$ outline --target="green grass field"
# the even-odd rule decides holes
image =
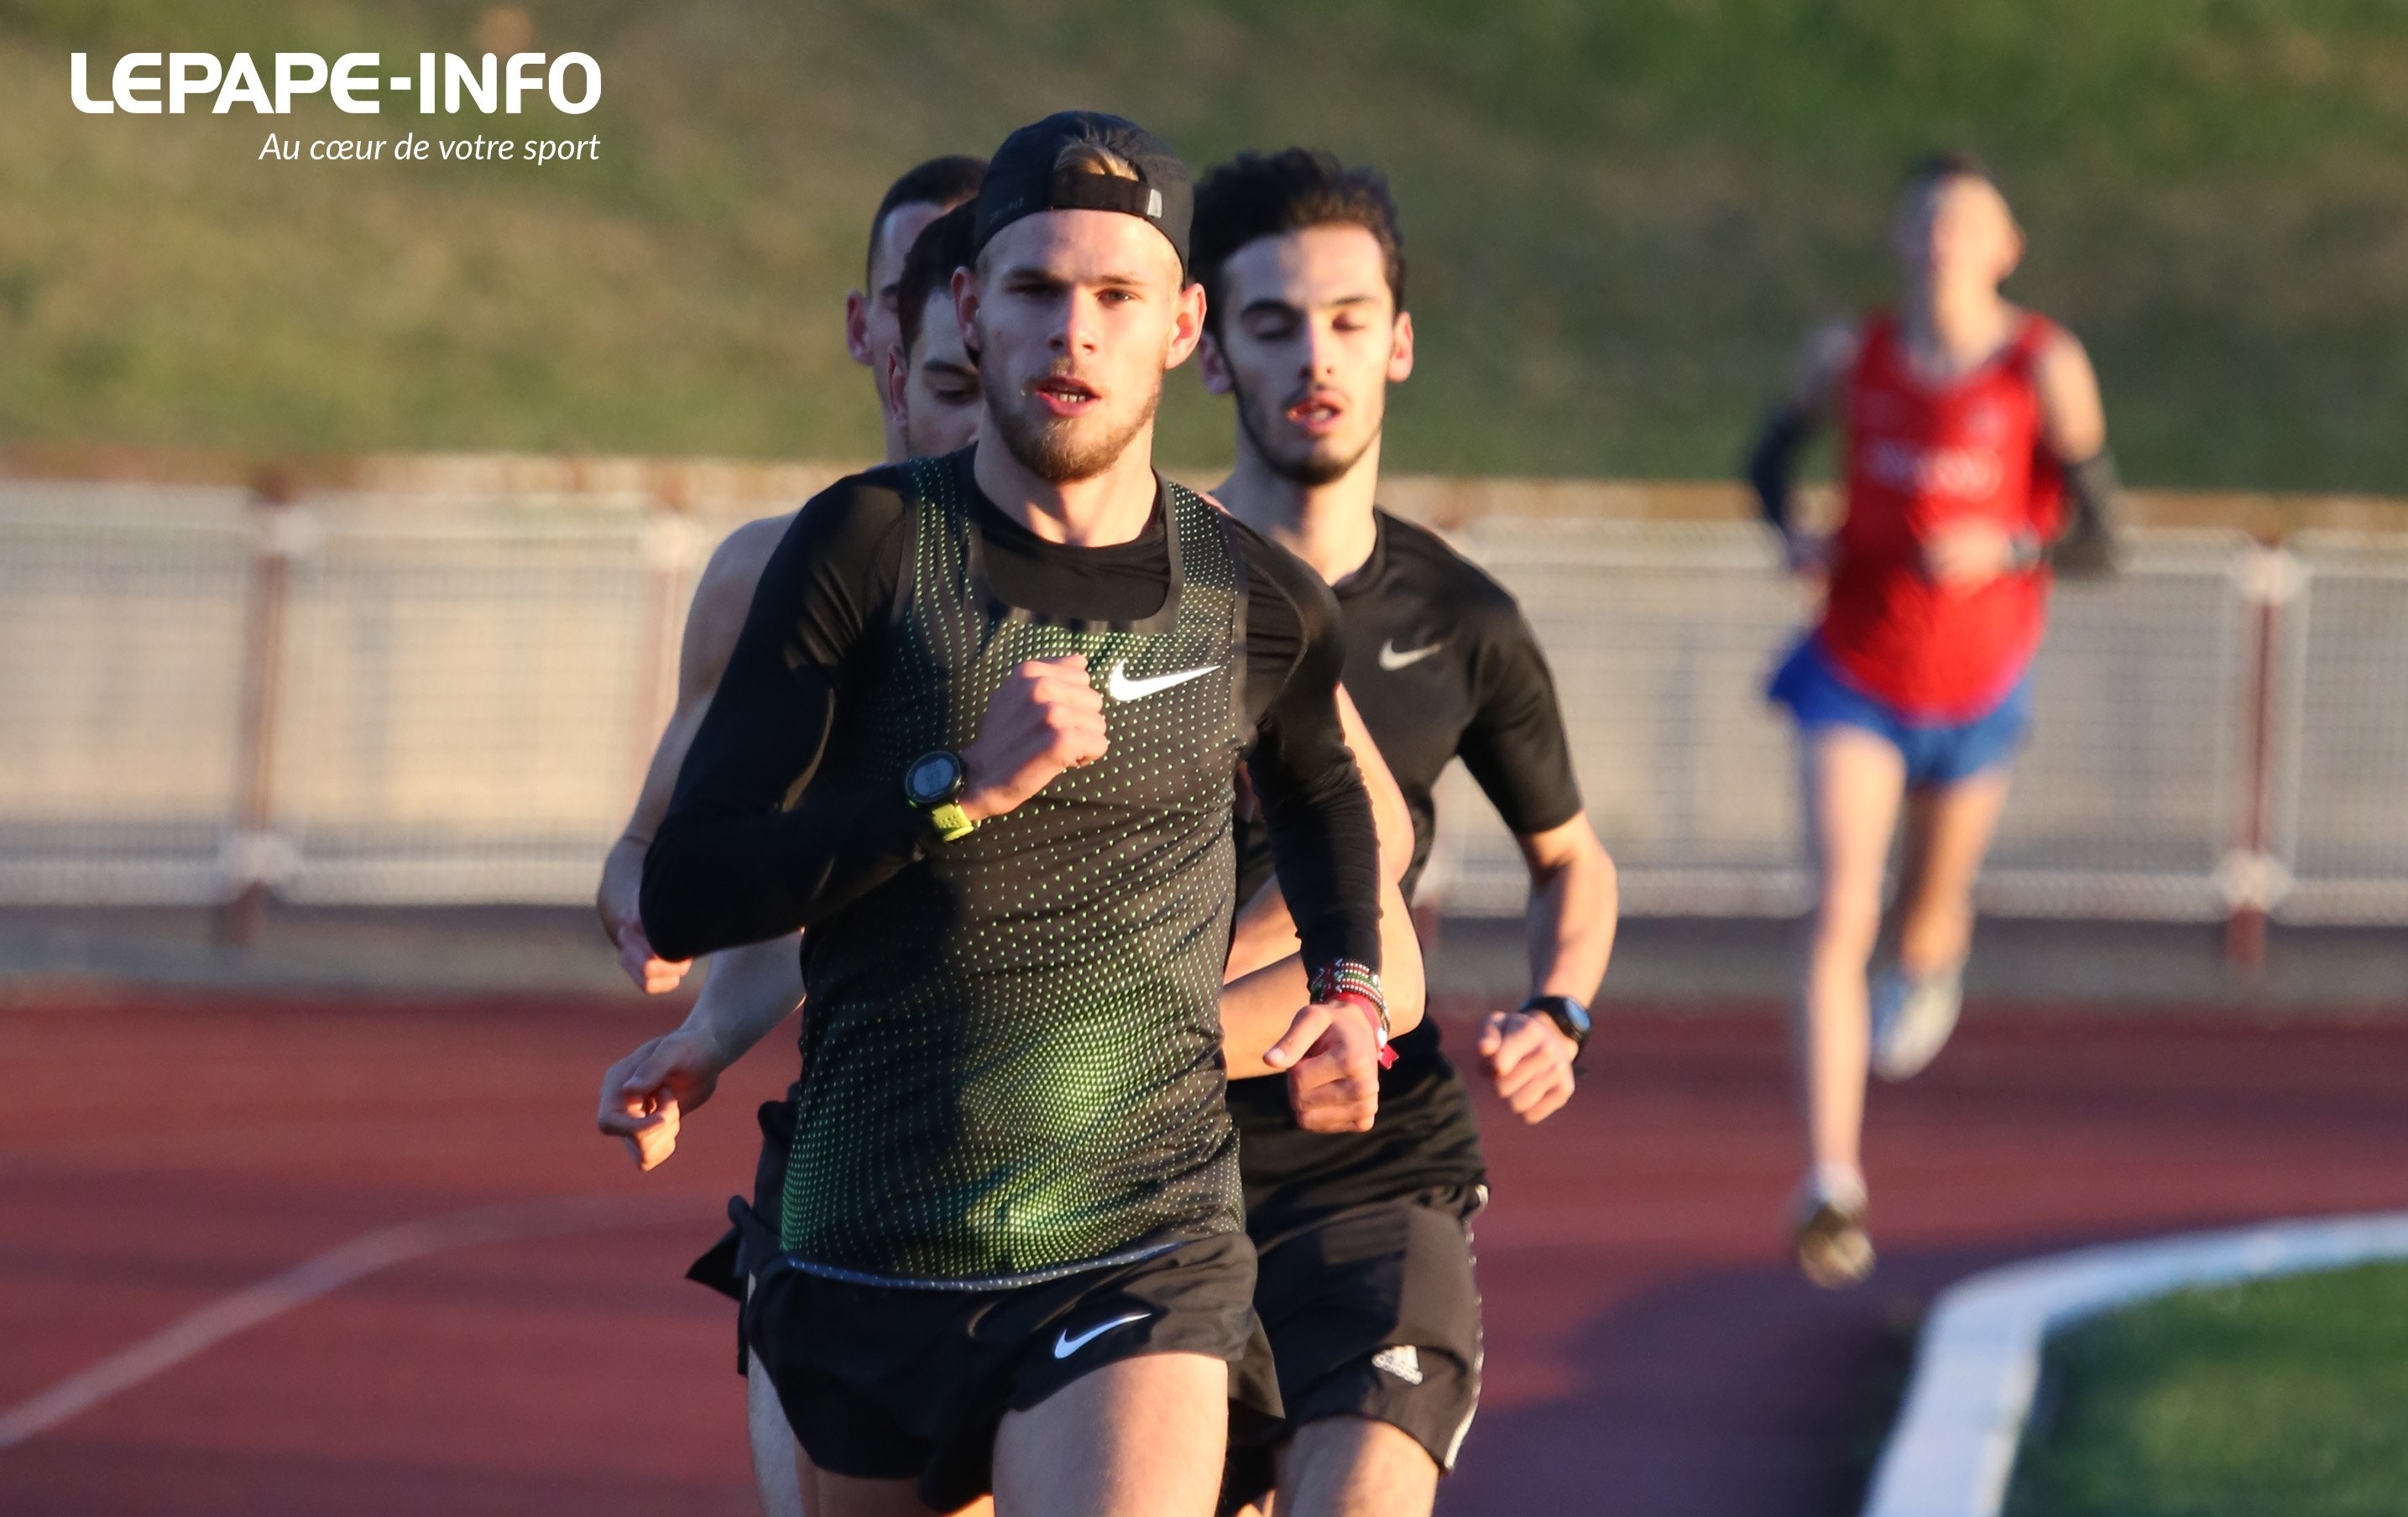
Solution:
[[[89,49],[103,70],[127,49],[471,50],[482,7],[443,0],[0,0],[0,440],[115,441],[265,452],[432,447],[862,456],[876,449],[869,388],[838,348],[838,303],[857,273],[868,207],[896,170],[937,150],[989,150],[1010,126],[1069,103],[1138,115],[1202,164],[1245,146],[1316,142],[1389,169],[1406,212],[1423,368],[1398,396],[1391,463],[1419,471],[1698,476],[1725,473],[1805,325],[1885,296],[1883,223],[1897,166],[1928,144],[1972,144],[1999,163],[2033,236],[2016,294],[2071,322],[2096,353],[2127,475],[2145,485],[2403,491],[2408,479],[2408,16],[2398,0],[1207,0],[1173,7],[1060,0],[998,7],[565,0],[532,5],[536,49],[589,50],[604,62],[604,101],[592,116],[441,117],[79,116],[68,106],[68,51]],[[265,136],[601,136],[599,165],[259,163]],[[1226,457],[1226,415],[1182,375],[1166,409],[1166,458],[1197,467]]]
[[[2389,1264],[2178,1295],[2121,1312],[2067,1334],[2048,1346],[2044,1373],[2050,1408],[2019,1455],[2008,1510],[2013,1517],[2372,1517],[2408,1509],[2408,1267]]]

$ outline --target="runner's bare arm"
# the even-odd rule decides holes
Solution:
[[[704,989],[684,1023],[672,1033],[648,1040],[609,1068],[602,1082],[597,1124],[602,1133],[624,1140],[640,1170],[654,1168],[674,1152],[681,1118],[710,1099],[720,1075],[787,1018],[803,997],[796,940],[782,937],[727,950],[712,955]]]
[[[675,988],[690,969],[690,961],[669,961],[655,954],[642,932],[638,904],[644,855],[667,809],[680,768],[734,650],[765,564],[794,519],[790,513],[740,525],[715,549],[703,571],[688,616],[681,646],[676,706],[654,751],[632,816],[607,856],[595,904],[606,931],[619,950],[622,966],[638,988],[654,995]]]
[[[1531,909],[1526,921],[1533,995],[1569,995],[1585,1004],[1596,996],[1610,960],[1618,919],[1618,878],[1614,864],[1584,811],[1559,826],[1517,837],[1531,880]]]
[[[1618,879],[1612,861],[1583,812],[1561,825],[1537,833],[1517,835],[1532,880],[1526,921],[1532,996],[1564,995],[1586,1005],[1595,997],[1610,958],[1618,919]],[[1562,1108],[1575,1092],[1577,1047],[1544,1012],[1519,1009],[1491,1013],[1474,1041],[1474,1050],[1507,1106],[1526,1123],[1537,1123]]]
[[[1399,789],[1342,685],[1337,693],[1340,719],[1369,799],[1379,840],[1381,879],[1392,887],[1401,880],[1411,867],[1414,840],[1411,817]],[[1297,952],[1297,932],[1276,878],[1267,881],[1252,900],[1241,904],[1235,923],[1225,983]],[[1383,914],[1383,945],[1390,941]]]
[[[2063,467],[2068,509],[2065,528],[2055,542],[2045,546],[2047,558],[2058,571],[2075,575],[2109,573],[2115,567],[2120,516],[2118,481],[2107,447],[2103,407],[2095,370],[2078,339],[2059,329],[2038,352],[2034,374],[2042,408],[2044,444]]]
[[[2070,333],[2060,329],[2052,333],[2036,356],[2033,373],[2041,402],[2043,437],[2051,451],[2061,460],[2073,461],[2090,457],[2105,447],[2106,432],[2101,397],[2096,373],[2082,344]]]

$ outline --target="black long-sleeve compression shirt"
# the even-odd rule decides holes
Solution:
[[[673,800],[646,861],[641,907],[647,937],[663,955],[680,958],[804,928],[875,889],[931,847],[925,820],[903,801],[898,773],[841,785],[818,775],[832,734],[882,670],[907,572],[908,511],[894,470],[878,470],[842,481],[807,505],[767,566],[741,637],[680,775]],[[1379,963],[1377,844],[1369,808],[1336,713],[1334,691],[1343,662],[1335,599],[1325,583],[1289,554],[1230,521],[1245,572],[1243,713],[1255,737],[1251,769],[1309,963]],[[1161,608],[1171,577],[1164,507],[1132,543],[1093,550],[1039,539],[977,494],[968,451],[948,462],[971,500],[994,597],[1045,621],[1126,625]]]

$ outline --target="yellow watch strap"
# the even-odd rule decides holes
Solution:
[[[978,823],[968,817],[957,801],[950,801],[928,809],[927,815],[940,840],[948,842],[954,841],[975,830]]]

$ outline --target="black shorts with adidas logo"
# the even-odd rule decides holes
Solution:
[[[1484,1186],[1439,1188],[1399,1199],[1366,1203],[1295,1223],[1280,1234],[1257,1234],[1258,1277],[1254,1302],[1276,1350],[1277,1378],[1286,1421],[1251,1433],[1233,1426],[1223,1511],[1233,1511],[1274,1488],[1279,1445],[1311,1422],[1350,1416],[1391,1424],[1415,1438],[1442,1471],[1451,1469],[1478,1405],[1483,1350],[1469,1219],[1484,1199]]]

